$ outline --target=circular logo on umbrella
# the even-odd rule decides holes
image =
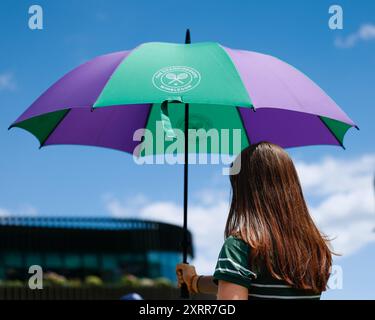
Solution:
[[[201,78],[200,73],[196,70],[190,67],[182,66],[171,66],[160,69],[153,75],[152,81],[155,87],[160,90],[170,93],[181,93],[189,91],[193,89],[199,85]]]

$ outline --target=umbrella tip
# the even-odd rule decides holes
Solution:
[[[13,124],[9,126],[8,129],[9,130],[13,128]]]
[[[360,128],[356,125],[355,126],[355,127],[359,132]]]
[[[190,44],[191,42],[190,30],[191,29],[187,28],[185,38],[185,44]]]

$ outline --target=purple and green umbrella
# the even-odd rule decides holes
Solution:
[[[191,128],[216,129],[241,129],[241,149],[261,141],[269,141],[284,147],[291,147],[311,145],[333,145],[342,146],[345,133],[355,124],[322,89],[301,72],[288,64],[272,56],[255,52],[231,49],[214,42],[190,44],[190,34],[187,34],[186,44],[160,43],[145,43],[129,51],[122,51],[100,56],[72,70],[53,85],[36,100],[11,126],[27,130],[39,140],[40,147],[62,144],[84,145],[104,147],[132,153],[139,142],[132,139],[136,129],[147,129],[156,133],[156,122],[161,120],[166,113],[171,126],[186,131]],[[200,152],[188,141],[185,145],[184,223],[185,232],[187,222],[187,153]],[[187,250],[186,234],[184,231],[183,250],[185,263]],[[172,142],[165,141],[166,146]],[[154,147],[153,153],[158,153]]]
[[[155,131],[155,121],[161,118],[161,104],[165,101],[177,101],[190,104],[189,113],[192,124],[200,121],[209,128],[241,128],[243,132],[243,147],[266,139],[283,147],[292,147],[308,145],[343,145],[344,134],[355,123],[318,86],[298,70],[274,57],[254,52],[230,49],[215,43],[178,44],[164,43],[146,43],[130,51],[118,52],[98,57],[74,69],[54,84],[33,103],[11,126],[26,129],[38,139],[41,147],[59,144],[74,144],[106,147],[132,153],[137,142],[133,140],[133,132],[140,127]],[[184,105],[174,103],[170,106],[169,115],[172,125],[184,124]]]

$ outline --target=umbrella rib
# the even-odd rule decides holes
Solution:
[[[249,146],[251,145],[251,141],[245,125],[240,111],[239,110],[237,106],[236,108],[237,112],[241,122],[243,128],[245,132],[245,134],[249,144]]]
[[[151,103],[148,111],[147,114],[145,121],[144,128],[143,128],[144,130],[144,134],[146,130],[150,119],[150,116],[152,112],[152,110],[155,104],[153,103]],[[138,155],[140,158],[140,153]],[[144,135],[143,138],[145,138]]]
[[[56,124],[53,128],[48,134],[45,139],[41,142],[39,149],[40,149],[44,146],[46,142],[50,137],[52,134],[56,129],[69,113],[71,110],[72,109],[67,109],[67,111]]]
[[[346,149],[343,144],[337,137],[329,126],[322,120],[320,116],[317,116],[319,119],[323,124],[329,131],[334,137],[336,140],[345,151]]]

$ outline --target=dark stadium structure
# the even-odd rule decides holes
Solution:
[[[0,279],[7,280],[24,280],[29,277],[28,270],[31,265],[40,265],[44,271],[56,272],[69,278],[83,278],[89,275],[96,275],[109,282],[116,281],[125,274],[132,274],[139,277],[146,277],[150,278],[165,277],[175,281],[175,265],[182,260],[181,251],[182,228],[171,224],[133,219],[61,217],[23,217],[9,216],[0,218]],[[189,254],[192,258],[194,252],[190,244]],[[189,232],[189,243],[193,242]]]

